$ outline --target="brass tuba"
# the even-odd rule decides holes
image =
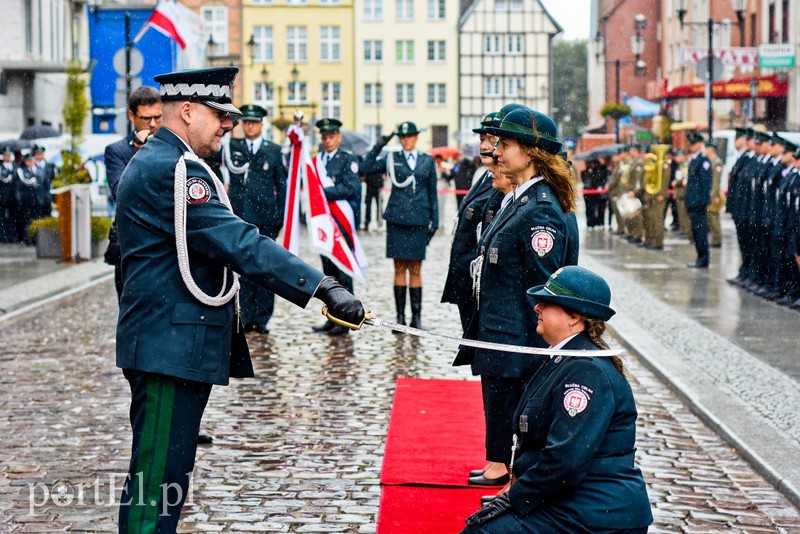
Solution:
[[[651,145],[651,152],[645,155],[644,162],[644,184],[645,192],[650,195],[657,195],[662,192],[663,178],[663,173],[665,157],[671,146],[663,144]]]

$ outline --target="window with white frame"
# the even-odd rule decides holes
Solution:
[[[216,46],[216,54],[221,56],[228,55],[228,9],[224,6],[203,6],[200,12],[203,30],[203,42],[206,44],[211,36]]]
[[[396,62],[407,63],[414,61],[414,40],[396,40]]]
[[[364,0],[364,7],[363,12],[364,20],[382,20],[382,0]]]
[[[428,62],[443,62],[446,60],[446,56],[445,52],[446,48],[446,42],[442,40],[429,40],[427,44],[428,46]]]
[[[524,34],[518,34],[512,33],[506,35],[506,51],[508,55],[522,55],[524,52]]]
[[[445,19],[446,7],[445,0],[428,0],[428,20],[441,20]]]
[[[254,103],[263,107],[267,110],[268,117],[275,117],[276,104],[274,94],[274,86],[272,82],[256,82],[254,85]]]
[[[293,81],[288,83],[288,94],[287,103],[292,105],[303,104],[307,103],[307,82],[301,81]]]
[[[302,6],[307,5],[307,0],[286,0],[286,5],[293,6]]]
[[[395,0],[396,4],[396,20],[412,20],[414,17],[414,4],[413,0]]]
[[[321,93],[322,97],[321,106],[321,113],[323,117],[341,119],[341,82],[322,82],[322,89]]]
[[[443,105],[446,103],[445,88],[445,83],[428,83],[428,105]]]
[[[274,59],[274,51],[273,28],[272,26],[253,26],[253,38],[256,45],[256,53],[254,59],[255,62],[259,63],[272,62]]]
[[[516,11],[521,11],[523,6],[522,5],[522,0],[495,0],[495,10],[502,11],[509,11],[507,10]]]
[[[502,85],[500,77],[492,76],[484,77],[484,93],[486,97],[502,97]]]
[[[382,40],[364,40],[364,62],[382,62]]]
[[[401,105],[414,105],[414,83],[397,83],[396,86],[396,104]]]
[[[502,36],[494,34],[489,34],[484,36],[484,53],[488,55],[497,55],[501,54],[502,50]]]
[[[524,96],[524,78],[520,76],[510,76],[506,78],[506,89],[505,96],[510,97],[520,97]]]
[[[320,31],[320,59],[324,62],[335,62],[340,61],[341,57],[340,30],[340,26],[321,26]]]
[[[364,83],[364,105],[379,105],[383,103],[382,92],[382,84],[378,82],[376,83]]]
[[[375,143],[380,135],[381,135],[382,131],[381,125],[373,124],[364,124],[364,133],[367,138],[373,143]]]
[[[307,30],[306,26],[287,26],[287,61],[292,62],[303,62],[307,61]]]

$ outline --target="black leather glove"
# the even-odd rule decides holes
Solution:
[[[395,133],[394,131],[393,131],[388,134],[380,137],[378,143],[378,145],[382,148],[386,146],[390,140],[394,137]]]
[[[438,228],[432,226],[427,229],[427,244],[431,244],[430,243],[436,232]]]
[[[319,299],[325,303],[328,309],[329,314],[335,318],[352,324],[359,325],[364,320],[365,312],[362,303],[357,299],[348,291],[333,277],[326,276],[322,279],[313,296]]]
[[[506,493],[496,498],[466,519],[467,526],[480,526],[510,511],[512,507],[510,500],[507,493]]]

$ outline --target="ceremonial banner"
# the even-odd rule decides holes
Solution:
[[[199,40],[200,32],[200,18],[192,10],[175,0],[160,0],[155,9],[143,27],[133,40],[134,44],[138,42],[149,28],[153,28],[166,36],[175,40],[182,51],[188,46]]]
[[[297,254],[299,235],[299,205],[301,182],[305,193],[306,207],[306,218],[311,248],[329,259],[346,274],[364,283],[362,269],[367,266],[366,258],[355,231],[355,223],[352,209],[346,201],[327,202],[323,189],[325,184],[332,185],[332,181],[325,175],[323,180],[315,163],[312,159],[301,128],[297,124],[290,126],[287,134],[292,146],[290,157],[284,226],[283,247],[293,253]]]

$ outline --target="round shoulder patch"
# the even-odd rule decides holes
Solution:
[[[581,385],[577,387],[571,387],[566,390],[564,394],[563,404],[563,408],[568,415],[574,418],[586,409],[590,401],[590,397],[588,393]]]
[[[359,170],[359,167],[357,162],[353,161],[350,165],[350,169],[352,172],[357,174]]]
[[[187,180],[187,202],[191,204],[207,202],[210,198],[211,194],[209,185],[202,179],[194,177]]]
[[[703,164],[703,168],[707,170],[710,168],[710,163],[707,161],[706,160]]]
[[[538,257],[543,258],[547,256],[551,252],[554,247],[556,233],[555,229],[544,226],[537,226],[532,228],[531,229],[531,247]]]

